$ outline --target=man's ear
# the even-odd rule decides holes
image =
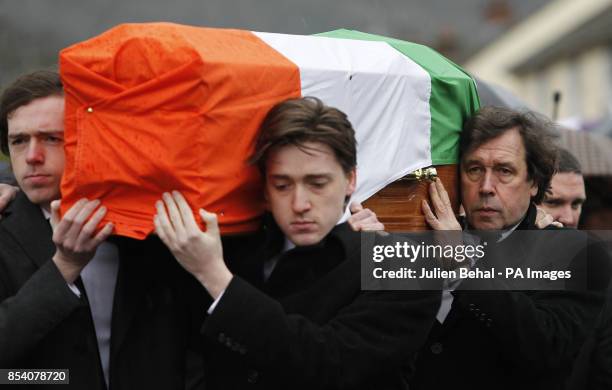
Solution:
[[[355,190],[356,186],[356,168],[354,168],[348,173],[347,178],[349,182],[346,189],[346,196],[349,197],[352,195]]]

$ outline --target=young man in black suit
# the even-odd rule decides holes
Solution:
[[[63,119],[64,105],[62,85],[58,74],[53,72],[37,72],[23,76],[6,89],[0,102],[0,139],[3,152],[9,155],[15,177],[22,190],[5,213],[0,224],[0,368],[71,368],[70,381],[72,388],[102,388],[104,383],[96,346],[96,339],[89,310],[75,283],[85,265],[92,259],[97,248],[111,233],[112,225],[108,224],[96,234],[95,229],[105,214],[105,208],[96,201],[81,200],[70,209],[60,221],[58,213],[59,186],[64,167],[63,134]]]
[[[263,292],[239,276],[232,274],[225,263],[215,215],[200,209],[200,215],[206,224],[205,232],[198,227],[189,206],[179,193],[166,194],[157,205],[156,231],[182,266],[195,276],[214,300],[201,330],[206,348],[205,375],[209,389],[258,387],[268,389],[302,388],[307,389],[405,389],[409,373],[408,366],[425,339],[439,305],[440,291],[361,291],[359,235],[343,224],[336,226],[355,187],[356,175],[356,144],[352,127],[345,114],[312,97],[283,102],[272,109],[263,122],[254,157],[264,175],[266,197],[272,216],[260,250],[248,255],[262,264]]]

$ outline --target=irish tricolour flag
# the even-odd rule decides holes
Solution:
[[[304,36],[185,26],[167,23],[121,25],[91,39],[64,49],[60,56],[60,68],[66,91],[66,172],[62,183],[63,211],[81,197],[100,198],[109,209],[107,220],[113,221],[119,234],[140,238],[152,231],[153,205],[163,191],[181,190],[195,209],[203,207],[218,214],[222,231],[229,233],[254,229],[264,209],[259,172],[247,163],[260,122],[273,105],[290,97],[315,96],[346,113],[356,130],[358,145],[357,189],[354,198],[362,201],[409,172],[434,164],[456,163],[458,139],[463,121],[477,110],[479,102],[473,80],[461,69],[431,49],[417,44],[346,30],[339,30],[315,36]]]

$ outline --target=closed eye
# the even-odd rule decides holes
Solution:
[[[290,183],[282,182],[278,182],[280,183],[272,183],[272,187],[275,188],[273,189],[280,192],[288,190],[290,187]]]
[[[315,181],[310,183],[311,186],[317,189],[321,189],[325,187],[328,183],[328,181]]]
[[[558,207],[562,202],[558,199],[546,199],[545,198],[544,203],[552,207]]]

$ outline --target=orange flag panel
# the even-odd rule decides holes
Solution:
[[[256,229],[263,210],[262,183],[257,169],[245,163],[253,150],[254,140],[263,117],[274,104],[286,99],[300,96],[300,76],[298,67],[248,31],[201,28],[164,23],[120,25],[99,36],[64,49],[60,54],[60,70],[66,94],[65,144],[66,166],[61,188],[63,213],[82,197],[100,200],[109,209],[104,222],[114,222],[116,234],[141,239],[153,231],[154,205],[164,191],[178,190],[183,193],[201,223],[197,210],[201,208],[217,213],[222,233],[237,233]]]

